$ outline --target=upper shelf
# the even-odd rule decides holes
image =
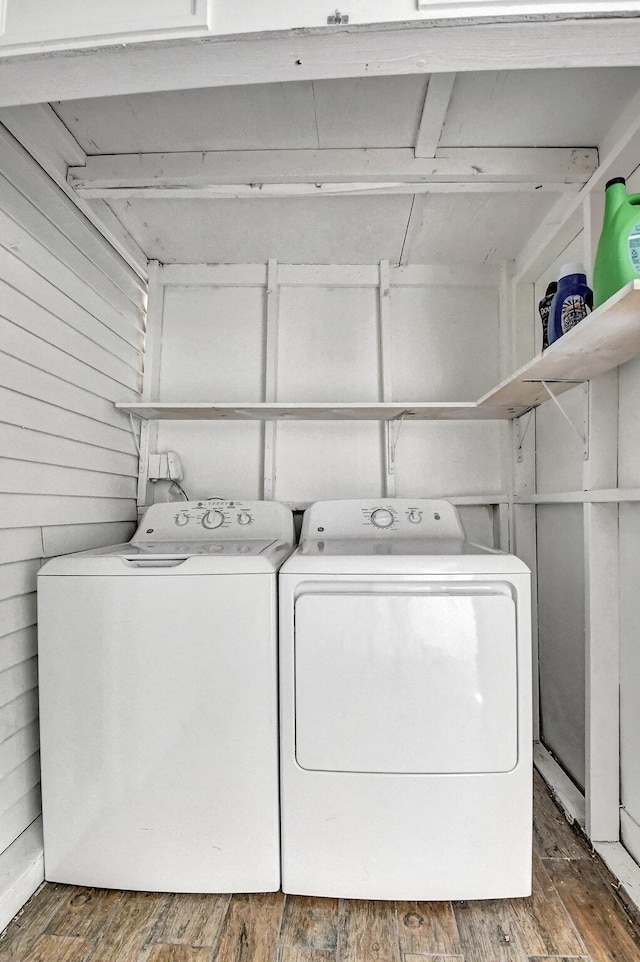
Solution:
[[[640,354],[640,281],[636,280],[629,283],[577,325],[555,342],[542,354],[534,358],[491,391],[477,401],[478,409],[500,410],[502,414],[492,413],[490,417],[514,418],[550,398],[540,381],[554,382],[553,393],[558,394],[571,389],[576,383],[589,380],[617,367]]]
[[[577,383],[592,379],[640,355],[640,279],[629,283],[569,332],[476,402],[321,402],[252,402],[248,403],[162,402],[116,403],[116,407],[144,419],[228,420],[390,420],[404,415],[407,419],[426,420],[513,419],[549,398],[541,382],[553,383],[554,395],[569,390]]]
[[[421,402],[397,402],[324,402],[320,403],[270,402],[231,403],[185,402],[166,403],[162,402],[117,403],[116,407],[144,419],[210,420],[226,419],[247,420],[388,420],[404,415],[408,418],[428,420],[445,420],[503,418],[504,414],[481,411],[475,402],[449,402],[443,403]]]

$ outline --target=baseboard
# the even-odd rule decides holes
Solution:
[[[576,822],[584,831],[585,823],[585,800],[583,795],[565,772],[541,742],[535,742],[533,751],[534,765],[558,799],[570,822]]]
[[[640,911],[640,867],[620,842],[595,842],[592,847],[602,859],[607,867],[618,880],[624,892],[636,908]]]
[[[0,932],[4,930],[9,923],[30,897],[44,881],[44,870],[42,828],[41,818],[37,818],[0,856]]]
[[[534,765],[556,797],[570,821],[576,821],[584,831],[585,823],[585,798],[549,752],[539,741],[534,746]],[[640,867],[620,842],[593,842],[586,836],[589,842],[619,883],[630,904],[640,911]]]

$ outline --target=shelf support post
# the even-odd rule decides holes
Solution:
[[[379,265],[379,338],[381,395],[383,401],[391,401],[392,393],[391,360],[391,289],[389,261],[384,259]],[[384,495],[391,498],[396,495],[395,476],[395,449],[397,442],[397,437],[393,441],[391,421],[386,421],[382,426],[384,445]]]
[[[277,399],[278,339],[279,309],[279,287],[278,262],[274,259],[269,259],[267,267],[266,312],[265,388],[265,401],[274,403]],[[263,496],[265,500],[273,500],[275,496],[277,425],[272,419],[264,424],[263,485]]]
[[[164,308],[165,288],[162,279],[162,267],[158,261],[150,261],[148,271],[148,296],[142,401],[155,401],[159,399],[160,383],[160,356]],[[137,496],[138,509],[147,505],[150,492],[148,478],[148,458],[150,452],[157,450],[158,424],[156,420],[152,422],[145,419],[141,424],[139,447],[139,466]]]

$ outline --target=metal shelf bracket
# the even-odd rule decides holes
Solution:
[[[524,414],[514,419],[514,439],[516,454],[516,459],[517,463],[523,463],[523,445],[525,437],[534,417],[534,409],[532,409],[527,412],[529,415],[523,430],[521,426],[521,418],[524,417]]]
[[[562,406],[558,399],[549,386],[548,381],[542,380],[540,382],[566,421],[567,421],[582,443],[583,449],[583,460],[589,460],[589,381],[582,381],[570,382],[583,385],[583,403],[582,407],[583,413],[582,422],[582,426],[578,427],[570,417]]]
[[[387,426],[387,468],[389,474],[395,474],[395,469],[396,449],[401,429],[405,416],[409,411],[403,411],[398,415],[386,422]]]

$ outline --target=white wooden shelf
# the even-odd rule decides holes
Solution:
[[[640,355],[640,280],[629,283],[569,332],[476,402],[321,402],[255,402],[243,403],[221,402],[160,402],[116,403],[116,408],[146,420],[159,419],[186,420],[391,420],[404,414],[406,420],[480,420],[513,419],[550,398],[541,381],[552,383],[554,395],[569,390],[577,383],[592,379]]]
[[[573,388],[576,382],[584,382],[615,368],[640,354],[640,281],[635,280],[625,286],[575,327],[555,342],[542,354],[538,355],[491,391],[479,399],[477,407],[503,411],[502,417],[513,418],[548,400],[549,396],[541,382],[553,383],[552,390],[557,395]]]
[[[205,403],[179,402],[175,403],[153,402],[117,403],[116,407],[144,419],[203,420],[233,419],[238,420],[389,420],[403,415],[412,419],[441,420],[502,417],[504,415],[480,412],[475,402],[426,403],[422,402],[352,402],[296,403],[291,402]]]

